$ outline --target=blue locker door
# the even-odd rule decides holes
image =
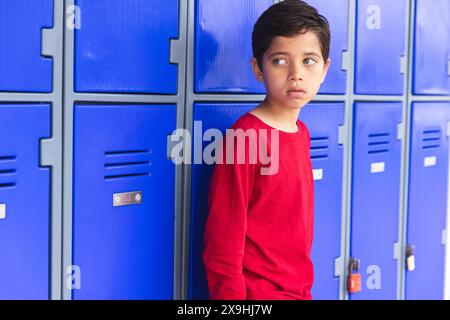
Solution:
[[[251,38],[253,26],[260,14],[273,4],[273,0],[229,0],[225,1],[219,0],[195,0],[195,34],[194,91],[211,93],[215,92],[250,93],[265,93],[264,85],[256,80],[252,72],[250,61],[252,57]]]
[[[177,65],[169,63],[170,59],[170,39],[178,38],[179,17],[179,0],[162,1],[158,0],[76,0],[75,4],[79,6],[81,19],[79,28],[75,29],[74,76],[75,92],[108,92],[177,94]]]
[[[443,299],[444,289],[444,270],[445,248],[442,242],[442,234],[446,224],[447,200],[448,165],[448,151],[447,123],[450,119],[450,103],[432,102],[412,103],[411,149],[410,147],[409,190],[407,234],[407,244],[415,246],[415,271],[406,272],[406,280],[405,299]]]
[[[300,113],[300,119],[305,122],[310,132],[311,140],[311,157],[315,182],[314,189],[315,198],[314,209],[314,237],[311,256],[314,267],[314,282],[312,290],[313,299],[328,300],[339,299],[339,278],[334,276],[334,263],[336,258],[340,257],[342,188],[343,162],[343,149],[338,140],[338,127],[344,124],[344,103],[313,103],[304,107]]]
[[[50,136],[50,104],[0,104],[0,299],[49,299],[49,272],[50,204],[50,170],[39,166],[39,140]]]
[[[336,0],[332,1],[326,0],[310,0],[306,2],[315,7],[319,13],[326,17],[329,23],[331,32],[330,55],[331,64],[324,82],[320,87],[319,94],[345,94],[346,90],[346,78],[347,72],[342,69],[343,65],[343,52],[348,51],[348,20],[349,0]]]
[[[413,66],[413,93],[417,94],[450,95],[450,1],[446,0],[416,0],[414,43]]]
[[[364,94],[402,95],[403,91],[404,76],[401,72],[401,57],[405,55],[405,25],[407,0],[359,0],[357,3],[356,53],[355,62],[355,93]]]
[[[197,125],[198,131],[193,130],[193,146],[191,190],[190,228],[189,261],[189,286],[188,299],[208,299],[209,296],[205,272],[202,259],[204,230],[208,213],[208,198],[210,181],[214,166],[201,161],[201,162],[194,159],[194,150],[200,149],[204,150],[212,141],[203,141],[200,135],[209,129],[219,129],[224,136],[226,129],[230,127],[240,116],[254,108],[257,104],[251,103],[196,103],[194,106],[194,125]]]
[[[41,34],[41,28],[53,28],[53,0],[13,0],[15,1],[1,0],[0,6],[0,91],[31,92],[42,92],[46,93],[52,91],[52,59],[41,55],[41,43],[42,39]]]
[[[81,290],[73,289],[73,299],[173,299],[174,229],[174,191],[175,165],[167,156],[167,137],[176,128],[176,105],[83,105],[75,105],[74,124],[74,187],[73,210],[73,263],[81,269]],[[140,196],[132,195],[137,204],[117,206],[117,193],[140,192]]]
[[[360,271],[362,278],[362,292],[350,295],[350,299],[396,299],[397,289],[397,263],[394,257],[394,245],[398,240],[399,198],[401,153],[401,141],[397,139],[397,124],[401,123],[402,115],[402,104],[397,102],[387,103],[358,103],[355,106],[353,140],[352,196],[351,205],[351,256],[360,260]]]

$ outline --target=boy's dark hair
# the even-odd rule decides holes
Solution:
[[[328,22],[326,18],[318,13],[316,9],[305,2],[301,0],[285,0],[271,6],[259,17],[254,26],[252,34],[252,44],[253,56],[257,59],[259,67],[262,71],[262,59],[265,52],[270,46],[272,39],[276,36],[282,36],[289,37],[304,33],[310,30],[316,34],[319,40],[324,61],[328,60],[330,47],[330,40],[331,36]]]

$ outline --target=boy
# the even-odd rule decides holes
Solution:
[[[211,299],[313,299],[310,292],[313,281],[313,267],[310,256],[313,233],[313,182],[310,155],[310,136],[307,128],[298,118],[300,110],[316,95],[330,65],[329,53],[330,33],[327,20],[312,7],[300,0],[286,0],[269,7],[255,23],[252,35],[253,57],[250,64],[258,81],[264,82],[267,94],[263,102],[237,120],[231,128],[235,130],[269,130],[276,135],[246,135],[254,138],[234,146],[235,137],[229,139],[229,131],[218,154],[223,163],[218,160],[211,180],[209,198],[209,213],[204,236],[205,245],[203,256]],[[270,175],[261,173],[266,164],[261,158],[255,163],[251,161],[254,146],[258,149],[266,149],[272,163],[276,157],[278,163]],[[245,151],[245,161],[237,161],[237,152]]]

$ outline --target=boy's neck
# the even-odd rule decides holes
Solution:
[[[261,115],[266,117],[266,120],[271,122],[276,127],[282,130],[287,131],[297,131],[297,121],[301,108],[293,109],[277,105],[267,100],[267,98],[260,104],[260,109]]]

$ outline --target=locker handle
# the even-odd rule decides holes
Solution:
[[[349,70],[350,66],[350,55],[349,51],[342,51],[342,63],[341,68],[344,72],[345,71]]]
[[[45,57],[53,57],[56,55],[57,41],[57,34],[56,29],[45,28],[41,28],[41,55]]]
[[[345,266],[344,263],[344,257],[339,257],[334,259],[334,277],[339,277],[343,275],[344,275]]]
[[[183,60],[184,54],[184,42],[180,39],[169,39],[170,43],[170,55],[169,62],[175,64],[181,64]]]
[[[405,56],[401,56],[400,59],[400,73],[402,74],[406,74],[407,70],[407,60]]]

